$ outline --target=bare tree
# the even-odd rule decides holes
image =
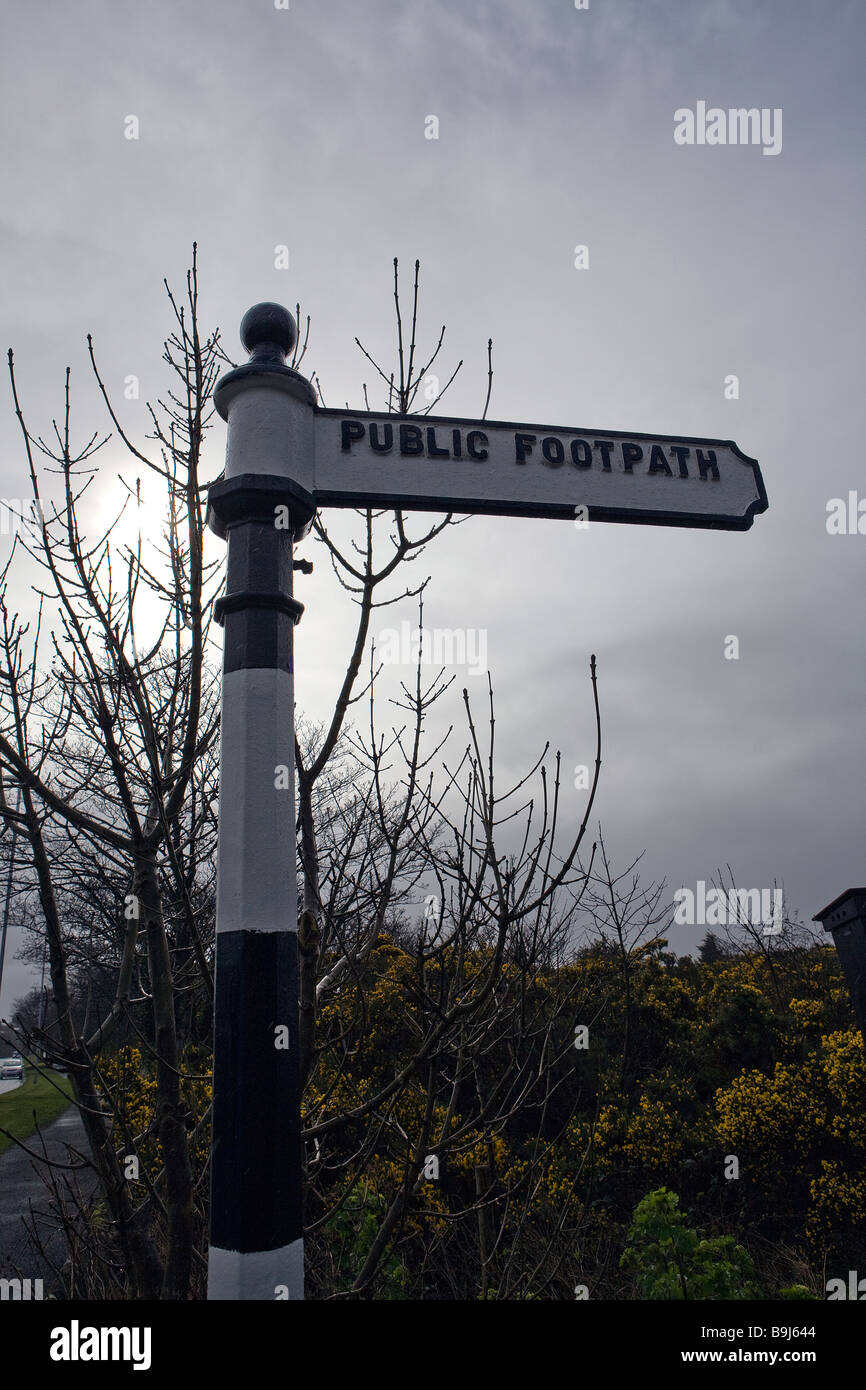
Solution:
[[[212,411],[210,396],[221,358],[217,333],[202,341],[198,325],[198,278],[195,247],[183,305],[168,292],[176,326],[165,346],[165,359],[178,380],[151,414],[158,462],[132,444],[114,412],[88,336],[92,369],[116,432],[136,460],[160,479],[167,521],[161,542],[116,547],[108,530],[88,541],[82,519],[82,499],[94,475],[91,460],[107,440],[93,435],[77,448],[72,437],[69,369],[66,373],[63,414],[50,445],[25,424],[11,349],[8,372],[40,522],[29,537],[20,533],[0,580],[0,775],[0,809],[7,824],[17,824],[29,847],[29,864],[44,919],[61,1057],[69,1067],[100,1181],[136,1291],[143,1296],[187,1297],[193,1260],[193,1193],[176,1008],[178,980],[188,971],[190,950],[205,982],[210,983],[207,956],[189,893],[202,815],[202,762],[212,751],[218,728],[214,679],[205,662],[216,564],[203,561],[205,482],[199,474],[202,442]],[[95,857],[125,874],[128,884],[114,1002],[87,1037],[76,1031],[70,1007],[68,932],[64,928],[58,867],[62,853],[92,866]],[[156,1122],[163,1162],[158,1189],[134,1199],[113,1143],[97,1058],[121,1018],[133,1022],[134,996],[147,1003],[157,1081]],[[8,580],[19,542],[44,575],[34,632],[8,609]],[[169,883],[181,901],[178,934],[170,933],[164,908]],[[43,494],[46,470],[37,468],[40,453],[60,476],[59,498]],[[43,623],[49,622],[50,666],[42,656]],[[22,810],[13,810],[7,789],[20,787]]]
[[[11,352],[10,379],[40,522],[17,542],[0,582],[0,815],[28,852],[16,889],[21,912],[43,921],[34,949],[46,943],[54,1011],[29,1033],[47,1053],[69,1066],[110,1222],[98,1240],[87,1229],[85,1197],[67,1192],[69,1241],[89,1254],[78,1266],[86,1290],[180,1300],[203,1292],[206,1173],[198,1159],[210,1116],[190,1095],[210,1068],[205,1048],[212,994],[213,868],[218,796],[218,677],[209,631],[221,560],[206,562],[202,444],[211,418],[211,392],[224,355],[217,332],[201,336],[195,248],[182,305],[167,288],[176,324],[164,348],[174,387],[151,409],[153,458],[132,441],[115,412],[88,339],[92,369],[114,431],[135,462],[158,479],[166,519],[162,536],[122,545],[111,528],[88,540],[83,501],[106,437],[73,444],[68,371],[63,414],[50,447],[25,421]],[[395,727],[380,730],[374,700],[381,669],[371,637],[373,611],[410,597],[422,602],[428,580],[403,582],[404,569],[458,519],[450,515],[415,535],[402,515],[366,512],[353,545],[342,549],[319,518],[314,533],[358,613],[353,644],[331,716],[315,726],[300,721],[296,746],[299,885],[300,1009],[311,1237],[322,1238],[383,1161],[397,1166],[373,1238],[339,1294],[369,1297],[423,1199],[429,1159],[454,1166],[477,1153],[475,1190],[449,1224],[479,1241],[479,1292],[522,1290],[513,1241],[545,1241],[530,1229],[531,1192],[549,1148],[573,1111],[573,1018],[590,1007],[579,984],[562,973],[592,869],[579,861],[601,767],[601,727],[594,657],[589,668],[597,745],[593,786],[580,824],[562,830],[561,760],[546,749],[516,786],[498,787],[492,684],[482,718],[463,691],[466,745],[454,763],[443,740],[426,743],[431,712],[451,687],[454,674],[418,667],[403,687]],[[418,354],[419,267],[416,261],[411,319],[405,332],[394,262],[397,370],[379,369],[390,411],[410,413],[444,343],[444,328],[427,356]],[[355,1065],[382,976],[381,953],[394,950],[406,1037],[394,1038],[389,1065],[360,1078]],[[518,1125],[535,1149],[521,1192],[496,1185],[495,1140]],[[24,552],[44,576],[30,627],[8,606],[9,580]],[[127,1100],[138,1081],[121,1044],[135,1043],[155,1084],[149,1119],[133,1122]],[[120,510],[141,504],[140,478]],[[129,1181],[129,1157],[141,1159],[139,1179]],[[486,413],[492,383],[492,345],[489,341]]]
[[[753,951],[766,967],[773,992],[780,1007],[786,1008],[787,995],[777,967],[780,957],[789,961],[795,955],[804,959],[816,942],[822,939],[821,931],[810,924],[804,924],[786,903],[783,887],[774,881],[772,888],[745,890],[737,887],[732,869],[728,864],[725,873],[719,870],[711,883],[724,906],[722,933],[729,950],[736,954]]]
[[[616,961],[621,978],[625,1007],[623,1044],[620,1066],[620,1090],[629,1095],[637,1080],[634,1068],[633,1043],[635,1016],[633,978],[640,961],[648,951],[666,944],[658,931],[659,925],[671,922],[671,911],[664,882],[644,886],[636,869],[643,855],[638,856],[624,869],[618,872],[614,868],[599,827],[600,871],[592,876],[585,896],[585,909],[591,928],[604,949],[610,951]]]

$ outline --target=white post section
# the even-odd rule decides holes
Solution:
[[[214,1020],[214,1089],[211,1170],[211,1228],[208,1299],[303,1299],[302,1183],[298,1057],[297,891],[295,857],[293,628],[303,609],[292,596],[292,541],[308,529],[316,506],[299,479],[312,478],[314,392],[305,378],[283,364],[297,337],[294,319],[282,306],[262,303],[245,314],[240,334],[252,360],[219,380],[214,395],[216,409],[229,422],[225,478],[209,490],[208,525],[228,542],[227,586],[214,614],[224,626]]]

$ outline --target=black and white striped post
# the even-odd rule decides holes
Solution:
[[[216,410],[229,423],[225,475],[208,493],[208,525],[228,543],[227,585],[214,614],[224,627],[215,976],[209,1299],[262,1300],[303,1298],[302,1186],[298,1052],[297,895],[295,859],[293,629],[303,607],[292,597],[293,541],[307,532],[316,508],[312,496],[296,479],[312,476],[314,391],[307,380],[284,363],[296,340],[295,319],[280,305],[259,303],[244,316],[240,334],[251,361],[219,379],[214,394]]]

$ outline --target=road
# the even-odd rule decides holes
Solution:
[[[4,1079],[0,1081],[0,1095],[14,1089],[22,1084],[22,1081],[14,1079]]]
[[[48,1214],[51,1195],[41,1179],[33,1159],[15,1144],[0,1155],[0,1277],[43,1278],[45,1296],[51,1291],[62,1298],[63,1290],[52,1270],[50,1262],[42,1257],[34,1246],[22,1218],[26,1217],[29,1224],[34,1224],[52,1262],[61,1266],[65,1256],[65,1245],[53,1219]],[[70,1106],[59,1118],[42,1131],[42,1141],[35,1135],[26,1140],[28,1147],[40,1153],[47,1151],[48,1158],[56,1162],[68,1162],[67,1144],[71,1144],[81,1152],[89,1152],[81,1118],[74,1106]],[[64,1177],[77,1177],[83,1188],[92,1185],[92,1171],[77,1176],[54,1170],[62,1186]],[[19,1083],[3,1081],[0,1085],[7,1090]]]

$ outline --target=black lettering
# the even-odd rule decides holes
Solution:
[[[400,452],[401,456],[417,456],[424,452],[423,439],[421,429],[417,426],[404,424],[399,426]]]
[[[477,430],[473,430],[468,433],[467,438],[467,451],[470,457],[479,461],[485,461],[488,457],[488,452],[487,448],[476,449],[476,440],[480,441],[483,445],[487,445],[488,441],[487,435],[483,431]]]
[[[676,457],[679,467],[679,477],[684,478],[689,478],[688,468],[686,463],[686,459],[690,452],[689,447],[679,446],[671,446],[671,453]]]
[[[595,440],[593,446],[601,451],[603,461],[602,466],[604,471],[611,471],[610,455],[614,446],[613,441]]]
[[[536,442],[537,436],[533,434],[523,433],[515,433],[516,463],[525,463],[527,458],[532,451],[532,445]]]
[[[353,442],[363,438],[365,431],[364,425],[355,420],[343,420],[341,423],[341,450],[344,452],[351,452],[351,446]]]
[[[590,467],[592,462],[592,451],[590,446],[586,441],[580,440],[572,440],[570,447],[572,461],[575,466],[582,469]]]
[[[460,430],[455,428],[452,432],[452,452],[455,459],[462,459],[462,442]]]
[[[705,480],[708,475],[708,471],[712,469],[712,476],[715,481],[720,481],[720,476],[716,458],[716,454],[714,450],[708,450],[706,454],[700,449],[696,449],[696,456],[700,472],[700,477]]]
[[[427,427],[427,453],[428,457],[451,457],[448,448],[440,448],[436,446],[435,427]]]
[[[369,435],[369,442],[371,447],[375,452],[384,453],[389,452],[393,446],[393,425],[390,423],[384,423],[382,427],[383,433],[383,442],[379,442],[379,426],[376,422],[370,424]]]
[[[555,436],[548,436],[543,439],[542,444],[542,450],[543,456],[546,462],[553,467],[560,467],[564,461],[565,455],[565,450],[561,440]]]
[[[652,445],[650,464],[648,470],[648,474],[664,473],[668,476],[672,476],[672,471],[662,448],[659,444]]]
[[[634,464],[641,461],[643,457],[643,450],[641,446],[633,443],[623,443],[621,446],[625,471],[632,474]]]

